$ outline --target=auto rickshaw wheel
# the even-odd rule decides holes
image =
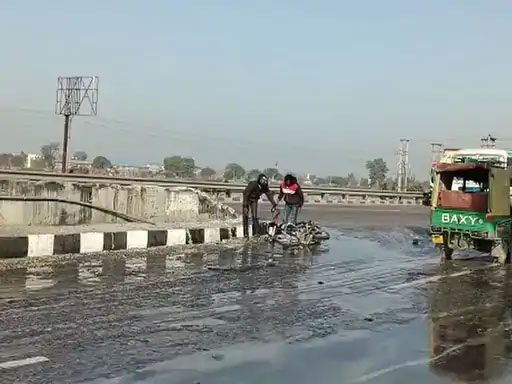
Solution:
[[[453,249],[446,246],[443,246],[441,249],[441,260],[443,261],[447,261],[452,259]]]
[[[491,251],[491,255],[495,261],[501,265],[504,265],[510,263],[510,246],[508,242],[504,241],[494,245]]]

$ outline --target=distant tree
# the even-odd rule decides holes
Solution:
[[[92,166],[97,169],[105,169],[113,167],[110,161],[110,160],[103,156],[96,156],[93,161]]]
[[[59,153],[60,147],[59,143],[57,143],[53,142],[48,144],[41,147],[41,154],[45,162],[45,166],[48,168],[54,168],[55,164],[57,158]]]
[[[407,189],[410,191],[422,192],[427,191],[429,190],[430,184],[428,181],[419,181],[417,180],[413,177],[412,177],[408,179],[408,185]]]
[[[281,175],[280,174],[277,168],[267,168],[263,170],[263,172],[269,179],[274,180],[278,180],[282,177],[277,177]]]
[[[247,179],[250,180],[256,180],[259,175],[259,174],[263,173],[260,170],[256,169],[251,169],[247,174]]]
[[[46,165],[45,160],[41,158],[36,158],[31,161],[30,166],[31,169],[40,170],[41,170],[45,169]]]
[[[316,185],[327,185],[328,183],[328,179],[320,177],[315,177],[314,181],[312,182]]]
[[[245,174],[245,170],[243,167],[236,163],[231,163],[226,166],[224,174],[224,179],[229,181],[232,180],[238,180],[242,178]]]
[[[13,155],[10,160],[11,162],[11,166],[17,168],[23,168],[26,166],[27,160],[27,156],[25,153],[21,152],[21,154],[17,155]]]
[[[384,190],[387,190],[392,191],[397,189],[397,183],[396,179],[389,177],[388,176],[382,186],[383,191]]]
[[[174,177],[191,178],[194,176],[195,164],[195,160],[189,157],[174,156],[170,156],[165,158],[163,162],[167,175]]]
[[[0,155],[0,167],[6,168],[10,167],[11,163],[11,157],[12,155],[7,153],[3,153],[1,154]]]
[[[214,169],[207,167],[203,168],[202,168],[200,172],[200,177],[203,179],[211,179],[216,173],[216,171]]]
[[[385,161],[381,157],[373,160],[367,161],[366,166],[368,170],[371,183],[370,187],[374,188],[378,188],[383,185],[386,178],[387,173],[389,170]]]
[[[88,155],[86,152],[82,151],[76,151],[73,155],[73,159],[79,161],[85,161],[88,159]]]
[[[339,187],[345,187],[348,185],[348,181],[347,178],[339,176],[332,176],[329,178],[331,183]]]
[[[354,174],[353,173],[349,173],[347,177],[347,186],[350,187],[357,187],[358,183],[356,178]]]
[[[360,182],[359,184],[360,188],[368,188],[369,186],[368,179],[366,178],[361,178]]]

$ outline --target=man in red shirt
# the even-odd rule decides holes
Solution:
[[[304,202],[304,196],[301,188],[297,181],[296,177],[290,174],[287,174],[284,179],[280,186],[280,192],[278,198],[278,203],[284,198],[285,203],[284,214],[285,212],[284,222],[296,224],[297,222],[298,210],[303,206]]]

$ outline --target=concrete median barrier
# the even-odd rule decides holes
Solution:
[[[109,228],[105,226],[104,230],[78,229],[69,228],[63,233],[29,233],[22,235],[17,233],[10,236],[4,234],[0,235],[0,259],[14,258],[37,257],[70,254],[84,254],[111,251],[141,249],[153,248],[153,247],[220,243],[235,238],[243,237],[242,226],[229,223],[222,226],[202,226],[186,228],[170,228],[160,227],[155,229],[149,228],[135,229]],[[62,231],[62,227],[55,231]]]

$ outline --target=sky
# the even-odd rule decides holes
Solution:
[[[419,177],[426,177],[429,167],[431,141],[454,147],[478,147],[482,136],[492,133],[501,139],[498,146],[511,146],[512,98],[512,2],[499,0],[357,1],[332,0],[186,1],[90,0],[85,2],[24,0],[0,0],[0,128],[4,134],[0,143],[0,152],[38,152],[42,144],[63,139],[63,117],[54,115],[57,76],[94,75],[99,77],[98,117],[75,117],[72,122],[70,149],[108,157],[115,163],[136,164],[157,163],[169,155],[192,156],[199,165],[220,168],[230,162],[238,162],[248,169],[272,167],[276,162],[281,170],[326,175],[344,175],[352,171],[363,177],[366,160],[383,157],[394,172],[401,138],[410,138],[410,168]]]

